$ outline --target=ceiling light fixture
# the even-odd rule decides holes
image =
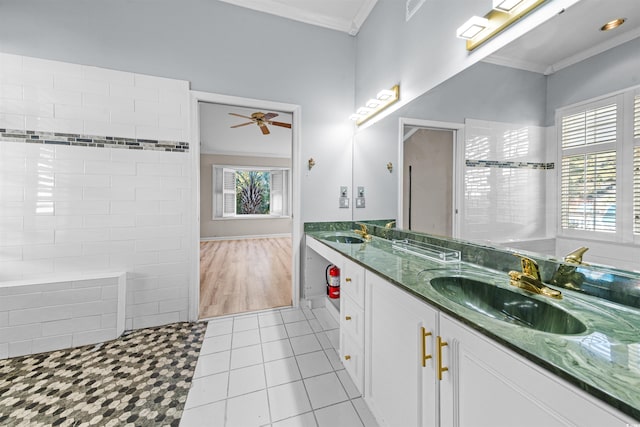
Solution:
[[[396,85],[389,90],[383,90],[378,93],[376,99],[369,99],[364,106],[357,109],[355,113],[350,116],[351,120],[355,121],[358,126],[364,123],[391,105],[399,100],[399,85]]]
[[[493,0],[493,9],[482,18],[474,16],[459,28],[456,33],[458,37],[466,39],[466,50],[471,51],[498,34],[523,17],[544,3],[551,0]]]
[[[619,27],[620,26],[625,23],[626,19],[627,18],[620,18],[609,21],[600,28],[600,31],[609,31]]]

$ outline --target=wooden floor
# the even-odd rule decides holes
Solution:
[[[205,318],[278,307],[292,305],[291,274],[291,238],[283,238],[267,238],[200,242],[200,297],[199,318]]]

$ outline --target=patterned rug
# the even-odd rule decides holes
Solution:
[[[178,426],[190,386],[207,323],[177,323],[160,327],[132,331],[116,340],[96,345],[9,359],[0,360],[0,425],[19,426],[156,426],[165,425]]]

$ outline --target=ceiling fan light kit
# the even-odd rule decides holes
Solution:
[[[233,128],[237,128],[249,125],[255,123],[260,129],[263,135],[271,134],[267,125],[276,126],[291,129],[291,124],[287,123],[270,120],[278,116],[278,114],[271,112],[267,113],[259,112],[253,112],[250,117],[243,115],[235,113],[227,113],[230,115],[239,117],[251,120],[248,122],[235,125],[229,127]]]

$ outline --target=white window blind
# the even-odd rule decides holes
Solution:
[[[634,138],[640,138],[640,96],[636,96],[634,100]]]
[[[222,217],[235,216],[236,214],[236,171],[233,169],[223,168],[223,210]]]
[[[633,230],[634,234],[640,235],[640,146],[636,146],[634,149],[634,164],[633,168],[634,172],[633,177],[633,191],[634,195],[633,200]],[[640,114],[636,114],[636,121],[640,115]]]
[[[602,106],[585,108],[585,110],[563,116],[561,122],[561,144],[562,152],[561,175],[561,228],[566,229],[616,233],[616,181],[617,175],[616,166],[616,149],[615,145],[618,133],[618,104],[614,102]]]
[[[561,137],[563,149],[587,145],[611,142],[615,142],[617,133],[617,105],[615,103],[604,106],[584,111],[579,113],[562,117],[562,133]]]

